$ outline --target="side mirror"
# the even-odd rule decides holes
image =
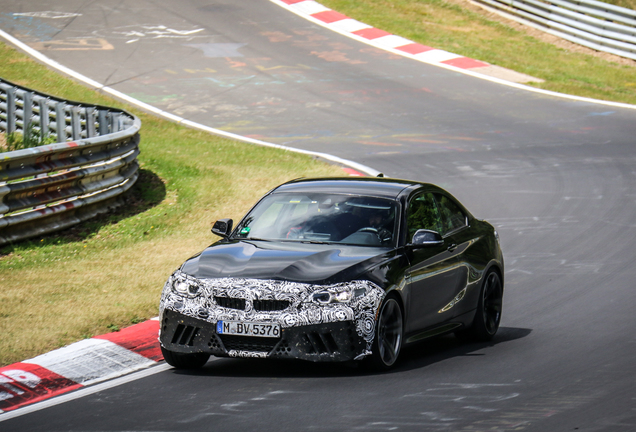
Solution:
[[[438,232],[430,230],[422,229],[418,229],[414,234],[412,239],[411,246],[420,247],[440,246],[444,244],[444,241],[442,237]]]
[[[233,225],[233,219],[221,219],[216,221],[213,226],[211,231],[215,234],[224,238],[228,238],[232,231]]]

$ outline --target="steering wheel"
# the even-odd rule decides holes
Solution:
[[[391,240],[392,235],[391,234],[387,229],[383,228],[378,229],[371,227],[364,227],[360,229],[355,232],[370,233],[372,233],[376,235],[381,243],[385,243]]]
[[[363,227],[356,231],[359,232],[367,232],[374,233],[379,236],[379,232],[378,229],[371,227]]]
[[[286,236],[287,239],[298,239],[303,231],[306,229],[302,226],[297,226],[295,227],[291,227],[288,232]]]

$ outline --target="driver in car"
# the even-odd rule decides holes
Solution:
[[[390,212],[388,210],[378,209],[372,209],[374,208],[365,210],[365,215],[368,221],[368,226],[376,230],[380,239],[383,244],[390,241],[392,236],[391,231],[386,228],[392,224],[392,222],[389,217]]]

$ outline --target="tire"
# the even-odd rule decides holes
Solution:
[[[200,368],[207,363],[210,355],[206,353],[178,353],[170,351],[161,346],[160,348],[164,358],[167,363],[177,369],[196,369]]]
[[[403,320],[401,308],[397,300],[393,297],[389,297],[382,303],[376,324],[376,329],[372,352],[370,359],[371,367],[376,370],[388,370],[397,362],[403,340]]]
[[[503,302],[503,288],[499,274],[495,271],[491,270],[485,277],[483,282],[476,313],[473,322],[469,328],[454,333],[460,340],[468,342],[486,342],[492,340],[498,330],[501,318]]]

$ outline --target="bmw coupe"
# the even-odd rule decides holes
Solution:
[[[217,221],[212,229],[221,239],[188,260],[169,277],[163,289],[160,304],[160,344],[165,360],[175,368],[195,368],[203,366],[211,356],[294,359],[337,362],[365,360],[378,369],[387,369],[395,365],[403,345],[446,333],[453,333],[463,340],[487,341],[495,336],[501,319],[504,282],[504,261],[497,232],[491,224],[476,218],[448,192],[434,185],[412,181],[383,178],[321,178],[290,181],[271,190],[235,226],[230,218]]]

